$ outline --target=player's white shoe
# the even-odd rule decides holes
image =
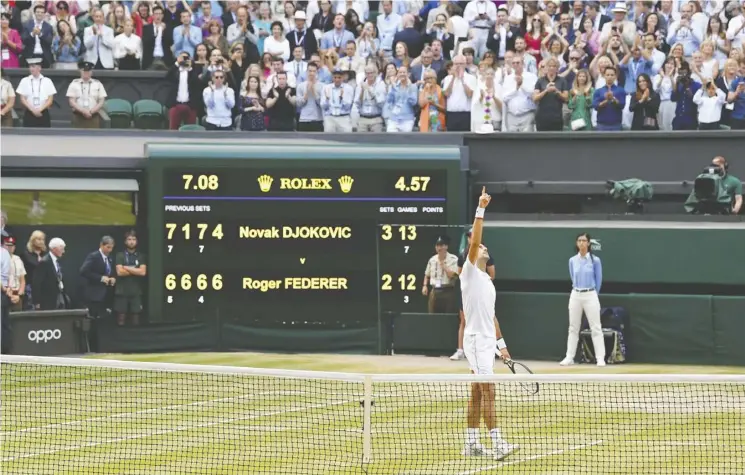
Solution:
[[[602,367],[606,366],[606,362],[604,360],[600,360],[596,362],[598,367]]]
[[[574,364],[574,360],[572,358],[566,357],[559,363],[562,366],[567,366],[572,365]]]
[[[520,447],[516,444],[511,444],[503,440],[495,446],[494,451],[494,458],[499,461],[503,460],[510,455],[518,451]]]
[[[465,355],[463,350],[462,349],[458,349],[450,358],[450,360],[456,361],[465,359]]]
[[[481,456],[488,455],[488,451],[479,443],[466,443],[462,452],[462,456]]]

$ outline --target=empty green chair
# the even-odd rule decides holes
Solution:
[[[185,124],[181,126],[180,125],[179,131],[205,131],[206,129],[202,125],[196,124]]]
[[[163,106],[158,101],[147,99],[143,99],[136,102],[133,106],[133,115],[135,128],[152,130],[157,129],[163,129],[165,124],[165,117],[163,113]]]
[[[130,128],[132,120],[133,110],[131,103],[128,100],[113,98],[105,101],[104,108],[111,120],[111,128],[118,129],[126,129]]]

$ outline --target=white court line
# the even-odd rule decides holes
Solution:
[[[172,410],[182,408],[203,406],[218,403],[252,398],[257,396],[270,395],[287,395],[288,391],[269,391],[254,394],[215,399],[206,401],[199,401],[191,403],[174,405],[154,408],[132,412],[119,413],[111,415],[101,416],[72,421],[50,424],[42,426],[26,428],[13,431],[0,432],[0,437],[15,436],[56,428],[72,426],[92,422],[97,422],[112,419],[118,419],[138,416],[140,415]]]
[[[516,465],[530,461],[536,460],[551,456],[560,455],[564,453],[583,449],[602,444],[604,440],[596,440],[589,443],[572,446],[570,447],[528,457],[519,460],[499,463],[494,465],[464,472],[459,473],[458,475],[472,475],[506,466]]]
[[[17,456],[0,459],[1,462],[6,462],[52,454],[68,451],[94,447],[121,442],[146,438],[178,432],[210,427],[222,424],[228,424],[241,421],[258,419],[259,418],[304,411],[346,404],[356,402],[356,400],[347,400],[330,403],[304,406],[292,409],[255,414],[249,416],[227,419],[189,426],[183,426],[124,437],[117,438],[96,442],[82,444]]]

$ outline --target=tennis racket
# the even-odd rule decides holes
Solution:
[[[517,375],[524,374],[533,374],[533,372],[529,369],[527,365],[513,360],[509,358],[502,359],[506,366],[510,369],[512,373]],[[533,395],[538,393],[540,388],[537,382],[522,381],[518,383],[522,389],[526,391],[528,394]]]

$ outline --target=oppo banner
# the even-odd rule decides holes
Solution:
[[[12,340],[13,344],[12,349],[13,354],[33,355],[42,356],[69,355],[82,353],[82,324],[87,314],[87,310],[61,310],[59,311],[40,311],[18,312],[11,313]]]

